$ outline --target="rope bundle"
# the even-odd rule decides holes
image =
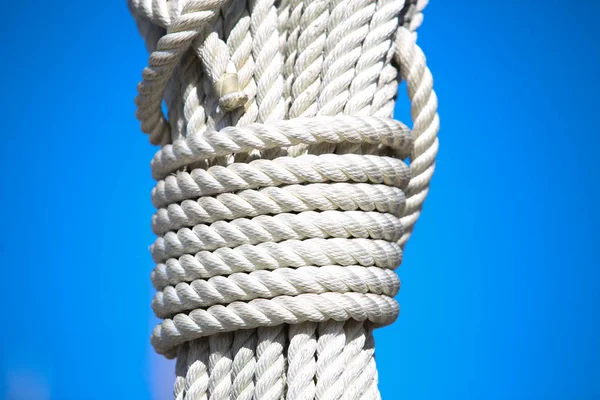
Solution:
[[[379,399],[372,328],[393,322],[400,311],[394,297],[401,285],[394,271],[402,260],[402,250],[419,215],[434,170],[438,130],[437,101],[423,53],[414,41],[426,1],[374,0],[129,0],[129,6],[151,55],[136,97],[141,127],[152,143],[161,145],[150,166],[157,183],[151,198],[157,209],[151,225],[158,237],[150,249],[156,265],[151,278],[157,292],[151,306],[162,321],[153,332],[152,343],[157,352],[177,359],[174,398],[183,399]],[[391,118],[400,78],[405,79],[412,105],[413,130]]]

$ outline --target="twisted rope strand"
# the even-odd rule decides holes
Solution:
[[[345,367],[342,356],[345,343],[344,321],[334,320],[328,320],[318,324],[317,356],[316,375],[316,394],[315,399],[322,400],[339,399],[343,392],[343,382],[340,378]]]
[[[362,392],[356,390],[354,384],[357,380],[361,379],[361,375],[364,375],[365,367],[363,358],[360,357],[366,342],[366,335],[364,323],[353,320],[349,320],[344,324],[344,329],[346,341],[343,348],[342,361],[344,368],[340,380],[344,389],[340,398],[343,400],[357,400],[361,399]]]
[[[406,157],[412,147],[412,136],[408,128],[399,122],[387,119],[368,117],[339,116],[341,117],[324,117],[277,121],[267,124],[253,124],[242,127],[227,127],[218,132],[209,130],[202,135],[192,135],[183,140],[177,140],[171,145],[165,145],[154,157],[151,164],[154,179],[163,179],[171,173],[184,166],[199,160],[208,159],[237,152],[246,152],[252,150],[267,150],[279,147],[286,147],[299,144],[314,144],[323,142],[338,143],[342,142],[379,144],[392,148],[400,158]]]
[[[346,266],[329,266],[325,267],[302,267],[297,269],[285,268],[272,271],[255,271],[251,273],[235,273],[226,277],[219,276],[204,280],[195,280],[189,284],[184,282],[180,283],[175,286],[168,286],[156,293],[152,303],[155,314],[161,318],[198,308],[203,308],[218,304],[227,304],[237,301],[246,301],[258,298],[272,298],[283,295],[296,296],[305,293],[321,293],[332,292],[343,293],[350,292],[384,294],[391,297],[397,294],[400,285],[397,276],[393,271],[374,267]]]
[[[173,388],[173,396],[175,400],[183,400],[185,397],[185,384],[186,376],[188,369],[187,363],[188,351],[189,343],[185,343],[179,347],[175,368],[176,376]]]
[[[288,384],[286,400],[311,400],[315,399],[316,389],[314,378],[316,374],[316,361],[315,357],[317,345],[316,336],[316,331],[317,325],[312,322],[306,322],[289,326],[289,334],[290,342],[288,351],[289,365],[287,374],[288,380]]]
[[[439,118],[437,112],[437,97],[433,89],[433,79],[430,71],[427,67],[425,57],[422,51],[415,41],[416,37],[406,28],[400,27],[397,33],[396,45],[397,49],[396,61],[400,66],[400,71],[407,84],[408,94],[411,101],[411,114],[413,121],[413,135],[415,141],[411,156],[410,166],[412,177],[407,189],[407,203],[402,223],[406,230],[399,242],[403,246],[412,233],[414,225],[420,214],[422,206],[429,189],[429,185],[435,166],[435,159],[439,145],[437,134],[439,130]]]
[[[361,52],[354,71],[355,75],[349,88],[349,98],[344,109],[344,113],[352,115],[372,115],[374,110],[379,110],[379,104],[374,103],[374,98],[382,88],[378,82],[382,80],[383,70],[389,63],[391,59],[391,50],[393,46],[393,37],[398,25],[398,16],[404,6],[404,0],[397,1],[381,1],[377,3],[369,23],[369,30],[362,44]],[[391,114],[383,116],[391,117]]]
[[[316,115],[317,111],[316,97],[320,86],[320,74],[323,61],[323,50],[326,38],[325,27],[329,14],[327,1],[318,0],[316,1],[304,1],[303,10],[299,23],[299,36],[297,42],[297,54],[293,68],[293,81],[291,89],[292,100],[289,111],[289,118],[310,117]]]
[[[187,314],[180,313],[171,318],[164,319],[153,331],[151,342],[157,352],[171,359],[175,356],[177,346],[188,341],[222,332],[231,332],[236,330],[263,327],[271,327],[286,324],[297,324],[303,322],[322,322],[330,320],[343,321],[350,319],[361,321],[368,320],[378,325],[387,325],[395,320],[399,311],[398,305],[394,299],[384,295],[353,293],[328,293],[318,294],[303,294],[296,296],[279,296],[272,299],[256,299],[249,302],[234,302],[227,305],[215,305],[205,309],[196,309]]]
[[[281,187],[267,187],[257,190],[248,189],[237,193],[224,193],[214,197],[209,196],[201,197],[196,200],[184,200],[181,204],[175,203],[158,210],[152,218],[152,229],[155,234],[160,235],[186,227],[215,222],[232,220],[245,217],[254,217],[262,215],[275,215],[283,213],[296,213],[312,211],[329,211],[338,210],[388,213],[398,217],[402,214],[405,201],[404,195],[401,190],[395,187],[380,184],[350,183],[340,183],[289,185]]]
[[[285,345],[285,331],[283,325],[278,325],[270,327],[260,327],[257,331],[258,339],[259,343],[257,347],[256,381],[254,398],[262,400],[278,400],[282,398],[284,391],[283,373],[285,365],[283,353]]]
[[[185,399],[194,399],[207,400],[210,380],[209,377],[209,346],[208,341],[204,338],[190,342],[186,356],[188,367],[185,378]]]
[[[150,141],[154,144],[166,143],[164,138],[168,138],[170,129],[160,107],[161,99],[169,79],[178,62],[194,40],[199,36],[202,30],[215,17],[222,0],[189,0],[184,7],[181,14],[177,19],[168,25],[167,34],[159,39],[156,50],[150,55],[148,67],[144,69],[142,76],[143,80],[138,87],[138,95],[135,100],[138,107],[136,114],[141,123],[141,128],[143,132],[150,134]]]
[[[226,400],[230,399],[232,387],[231,375],[232,371],[232,357],[231,353],[232,341],[232,333],[217,333],[208,337],[208,341],[210,353],[209,358],[209,364],[210,372],[208,389],[210,399]],[[187,398],[194,398],[188,395]]]
[[[154,286],[158,289],[170,285],[175,285],[180,282],[190,282],[196,279],[208,278],[219,275],[229,275],[236,272],[251,272],[257,270],[272,270],[285,267],[295,267],[337,265],[346,266],[350,265],[373,266],[389,269],[394,269],[400,264],[402,257],[402,250],[398,244],[381,240],[361,239],[342,239],[338,238],[326,239],[315,238],[302,241],[291,240],[278,243],[262,243],[258,245],[242,245],[235,248],[220,248],[214,251],[202,251],[192,255],[183,255],[177,259],[171,258],[162,263],[158,263],[151,275]]]
[[[221,221],[208,225],[200,224],[191,229],[187,228],[182,228],[176,232],[168,232],[163,236],[158,238],[150,248],[151,253],[155,259],[162,260],[187,254],[194,254],[201,251],[214,250],[224,247],[235,247],[245,244],[259,244],[265,242],[277,243],[287,240],[301,240],[311,238],[366,238],[396,241],[400,238],[402,231],[402,226],[399,219],[389,214],[378,213],[350,212],[329,211],[321,213],[311,212],[305,212],[298,214],[279,214],[275,216],[260,216],[249,220],[241,218],[230,222]]]
[[[251,10],[251,29],[254,40],[252,51],[255,61],[255,70],[254,75],[258,86],[256,100],[258,107],[258,122],[274,121],[284,119],[285,105],[283,97],[284,85],[281,73],[283,62],[280,52],[280,46],[278,30],[277,11],[274,5],[274,0],[253,0]]]
[[[254,395],[254,379],[256,367],[256,355],[257,335],[255,330],[249,329],[234,331],[233,336],[232,353],[234,356],[232,366],[232,398],[240,400],[252,400]]]
[[[236,163],[227,167],[215,166],[206,169],[195,169],[190,173],[182,172],[158,182],[152,193],[152,202],[157,207],[163,207],[172,203],[204,196],[272,186],[293,185],[307,183],[346,182],[367,182],[377,184],[383,183],[403,189],[410,181],[410,172],[405,163],[395,158],[378,156],[346,154],[345,155],[330,154],[321,156],[307,155],[296,157],[280,157],[273,160],[255,160],[248,164]]]

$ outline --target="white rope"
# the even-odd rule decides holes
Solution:
[[[390,323],[398,316],[398,305],[393,299],[401,284],[393,271],[402,261],[402,248],[411,234],[427,194],[437,151],[437,101],[424,55],[415,42],[427,0],[127,0],[150,55],[136,101],[142,129],[160,149],[152,161],[152,173],[157,182],[151,197],[157,209],[151,227],[158,236],[150,251],[157,264],[151,276],[157,292],[151,306],[162,321],[153,331],[152,342],[157,352],[177,359],[174,393],[175,399],[328,399],[379,399],[372,328]],[[391,118],[400,77],[406,80],[413,122],[412,130]],[[165,100],[168,121],[161,109]]]
[[[384,294],[391,297],[396,294],[400,286],[398,278],[393,271],[374,267],[346,266],[325,266],[321,267],[284,268],[273,271],[255,271],[249,274],[237,273],[225,277],[221,276],[214,277],[207,280],[195,280],[189,284],[183,282],[174,286],[167,286],[156,294],[152,304],[154,312],[160,317],[165,317],[189,310],[211,306],[217,304],[227,304],[237,301],[245,301],[261,298],[268,299],[283,295],[296,296],[305,293],[323,293],[330,292],[345,293],[350,292]]]
[[[246,217],[254,217],[262,215],[277,215],[283,213],[296,213],[312,211],[324,211],[339,210],[389,213],[395,216],[401,216],[405,202],[404,193],[398,188],[381,184],[347,183],[336,183],[294,184],[281,187],[266,187],[259,190],[248,189],[235,193],[224,193],[214,197],[210,196],[200,197],[196,200],[185,200],[180,203],[169,204],[166,208],[160,208],[152,218],[152,229],[158,236],[185,227],[192,227],[197,225]]]
[[[188,366],[185,377],[185,398],[198,399],[207,398],[206,395],[209,385],[209,348],[207,340],[204,338],[200,340],[192,342],[191,341],[185,358]]]
[[[316,361],[315,357],[317,344],[316,335],[317,324],[311,322],[289,325],[289,332],[290,340],[288,352],[289,362],[289,367],[287,373],[288,383],[286,399],[291,400],[310,400],[315,399],[316,387],[314,378],[316,374]]]
[[[186,375],[188,370],[187,361],[189,350],[188,350],[190,343],[185,343],[179,348],[178,352],[175,370],[176,373],[176,377],[173,390],[174,399],[178,400],[182,400],[185,395],[185,383]]]
[[[296,296],[279,296],[272,299],[257,299],[246,302],[233,302],[226,306],[215,305],[205,309],[196,309],[187,314],[180,313],[171,318],[167,318],[154,329],[151,341],[157,352],[171,358],[175,356],[177,346],[187,341],[222,332],[230,332],[240,329],[277,326],[284,324],[295,324],[308,321],[315,322],[322,322],[330,320],[345,321],[352,318],[361,321],[369,320],[379,325],[389,324],[396,319],[399,309],[397,303],[393,298],[383,295],[355,293],[337,293],[330,292],[319,294],[303,294]]]
[[[232,353],[234,356],[232,364],[232,398],[242,400],[251,400],[254,395],[254,378],[256,366],[256,351],[257,335],[255,330],[239,330],[234,332],[232,348]]]
[[[400,242],[403,246],[410,236],[415,223],[420,214],[422,206],[429,189],[429,184],[435,168],[435,158],[439,146],[437,136],[439,129],[439,118],[437,112],[437,97],[433,89],[433,81],[431,73],[427,67],[424,54],[415,42],[415,38],[410,31],[400,28],[398,32],[396,42],[396,60],[400,67],[403,76],[406,80],[409,97],[411,101],[411,113],[413,121],[413,128],[412,133],[415,141],[411,156],[410,168],[412,177],[406,190],[407,198],[407,204],[402,221],[406,232]]]
[[[202,251],[192,255],[183,255],[177,259],[171,258],[157,264],[151,276],[154,286],[158,288],[179,283],[221,275],[228,275],[238,272],[250,272],[258,270],[273,270],[286,267],[293,267],[337,265],[347,266],[351,265],[376,266],[381,268],[394,269],[399,265],[402,259],[402,250],[397,244],[381,240],[332,238],[328,239],[311,238],[303,241],[291,240],[278,243],[263,243],[256,245],[242,245],[235,248],[220,248],[213,251]]]
[[[226,400],[230,399],[232,388],[232,356],[231,352],[232,346],[232,333],[217,333],[208,337],[209,349],[209,366],[210,372],[208,390],[210,399]],[[194,397],[187,395],[188,399]]]
[[[158,182],[152,193],[152,201],[156,207],[163,207],[179,201],[223,193],[229,193],[252,188],[310,183],[341,182],[359,182],[382,183],[395,186],[401,189],[405,188],[410,178],[410,172],[404,162],[391,157],[364,155],[345,155],[330,154],[321,156],[311,155],[300,156],[296,158],[280,157],[273,160],[256,160],[248,164],[236,163],[226,167],[216,166],[205,169],[195,169],[189,173],[182,172],[169,176]]]
[[[363,377],[368,376],[363,364],[368,363],[369,358],[365,359],[361,357],[366,341],[366,334],[364,324],[355,320],[350,320],[345,323],[344,331],[345,333],[345,343],[343,348],[342,361],[344,368],[341,376],[339,380],[344,389],[341,399],[351,399],[360,398],[360,395],[365,392],[365,388],[356,385],[358,381],[365,380],[371,383],[372,376],[366,379]]]
[[[201,251],[214,250],[224,247],[235,247],[245,244],[259,244],[265,242],[281,242],[287,240],[300,240],[312,238],[367,238],[391,241],[398,241],[402,232],[402,226],[399,219],[389,214],[378,213],[327,211],[319,213],[309,211],[297,214],[289,214],[285,213],[274,216],[261,216],[250,219],[241,218],[230,222],[220,221],[210,225],[200,224],[191,229],[187,228],[182,228],[176,232],[168,232],[157,239],[150,249],[154,259],[162,260],[187,254],[194,254]]]
[[[282,398],[284,391],[284,380],[285,360],[283,354],[285,343],[285,333],[283,325],[277,324],[273,326],[261,326],[257,331],[258,343],[256,352],[257,356],[254,399],[277,400]]]
[[[329,320],[320,323],[318,327],[317,355],[316,378],[316,392],[315,399],[323,400],[339,398],[342,394],[344,389],[342,380],[340,379],[345,367],[343,357],[343,352],[345,341],[344,321]]]
[[[220,131],[208,130],[200,135],[193,135],[166,145],[156,153],[151,163],[154,179],[162,179],[182,167],[201,160],[211,160],[216,157],[229,155],[233,153],[255,150],[263,151],[281,147],[288,147],[300,144],[309,145],[323,143],[335,144],[342,143],[363,143],[385,146],[386,150],[401,158],[405,157],[412,147],[412,137],[408,128],[399,122],[389,119],[368,117],[341,116],[298,119],[279,121],[268,124],[252,124],[241,127],[227,127]]]

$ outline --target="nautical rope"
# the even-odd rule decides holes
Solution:
[[[284,268],[271,271],[255,271],[251,273],[235,273],[226,277],[218,276],[205,280],[197,279],[188,284],[183,282],[173,286],[167,286],[157,293],[153,301],[153,309],[157,316],[164,317],[187,311],[219,304],[227,304],[237,301],[245,301],[261,298],[268,299],[283,295],[295,296],[305,293],[325,293],[330,292],[345,293],[350,292],[384,294],[392,297],[397,293],[400,283],[394,271],[374,267],[350,266],[324,266],[320,267]]]
[[[170,175],[158,182],[152,193],[152,201],[156,207],[163,207],[183,200],[225,193],[229,193],[252,188],[309,183],[344,182],[356,182],[383,183],[404,189],[410,179],[410,172],[402,160],[382,156],[345,154],[347,155],[328,154],[326,155],[306,155],[295,157],[279,157],[274,160],[256,160],[249,163],[235,163],[226,167],[215,166],[204,169],[197,168],[189,172],[182,171],[174,175]]]
[[[222,247],[235,247],[245,244],[259,244],[263,242],[280,242],[285,240],[334,237],[345,238],[350,237],[380,239],[391,241],[397,241],[402,231],[402,226],[399,219],[391,215],[377,212],[327,211],[320,213],[308,211],[296,214],[290,214],[284,213],[273,216],[264,215],[250,219],[239,218],[230,222],[218,221],[210,225],[202,224],[196,225],[192,229],[182,228],[175,232],[166,232],[163,236],[158,238],[150,248],[154,258],[162,260],[187,254],[192,254],[205,250],[215,250]]]
[[[157,291],[151,306],[161,321],[150,338],[156,351],[168,357],[177,357],[174,399],[330,400],[379,399],[372,329],[395,321],[399,308],[394,298],[401,285],[395,272],[429,189],[438,147],[439,118],[432,77],[416,40],[426,0],[127,0],[150,55],[136,99],[141,128],[160,149],[151,162],[152,174],[157,181],[151,199],[157,210],[152,219],[152,231],[159,236],[149,249],[156,264],[150,278]],[[400,80],[405,80],[411,105],[412,129],[391,118]]]
[[[268,186],[258,190],[248,189],[233,193],[223,193],[216,196],[208,196],[200,197],[196,200],[184,200],[180,203],[173,203],[157,211],[152,218],[152,228],[155,234],[160,235],[186,227],[191,227],[202,224],[233,220],[238,218],[301,212],[338,210],[351,211],[376,211],[401,216],[405,203],[404,193],[396,187],[382,184],[348,183],[340,182],[336,183],[290,184],[282,187]]]

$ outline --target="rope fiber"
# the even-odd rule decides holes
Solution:
[[[416,38],[427,0],[128,0],[128,5],[150,55],[135,100],[142,130],[159,149],[150,165],[156,182],[151,201],[157,209],[152,218],[152,230],[158,237],[149,249],[156,264],[151,276],[156,293],[151,306],[161,320],[150,337],[155,350],[169,358],[177,357],[173,395],[176,400],[337,400],[380,399],[372,329],[394,322],[400,310],[394,298],[401,286],[395,271],[402,261],[403,249],[421,212],[435,166],[438,143],[439,118],[432,77]],[[399,82],[405,80],[411,105],[412,129],[392,118]]]

